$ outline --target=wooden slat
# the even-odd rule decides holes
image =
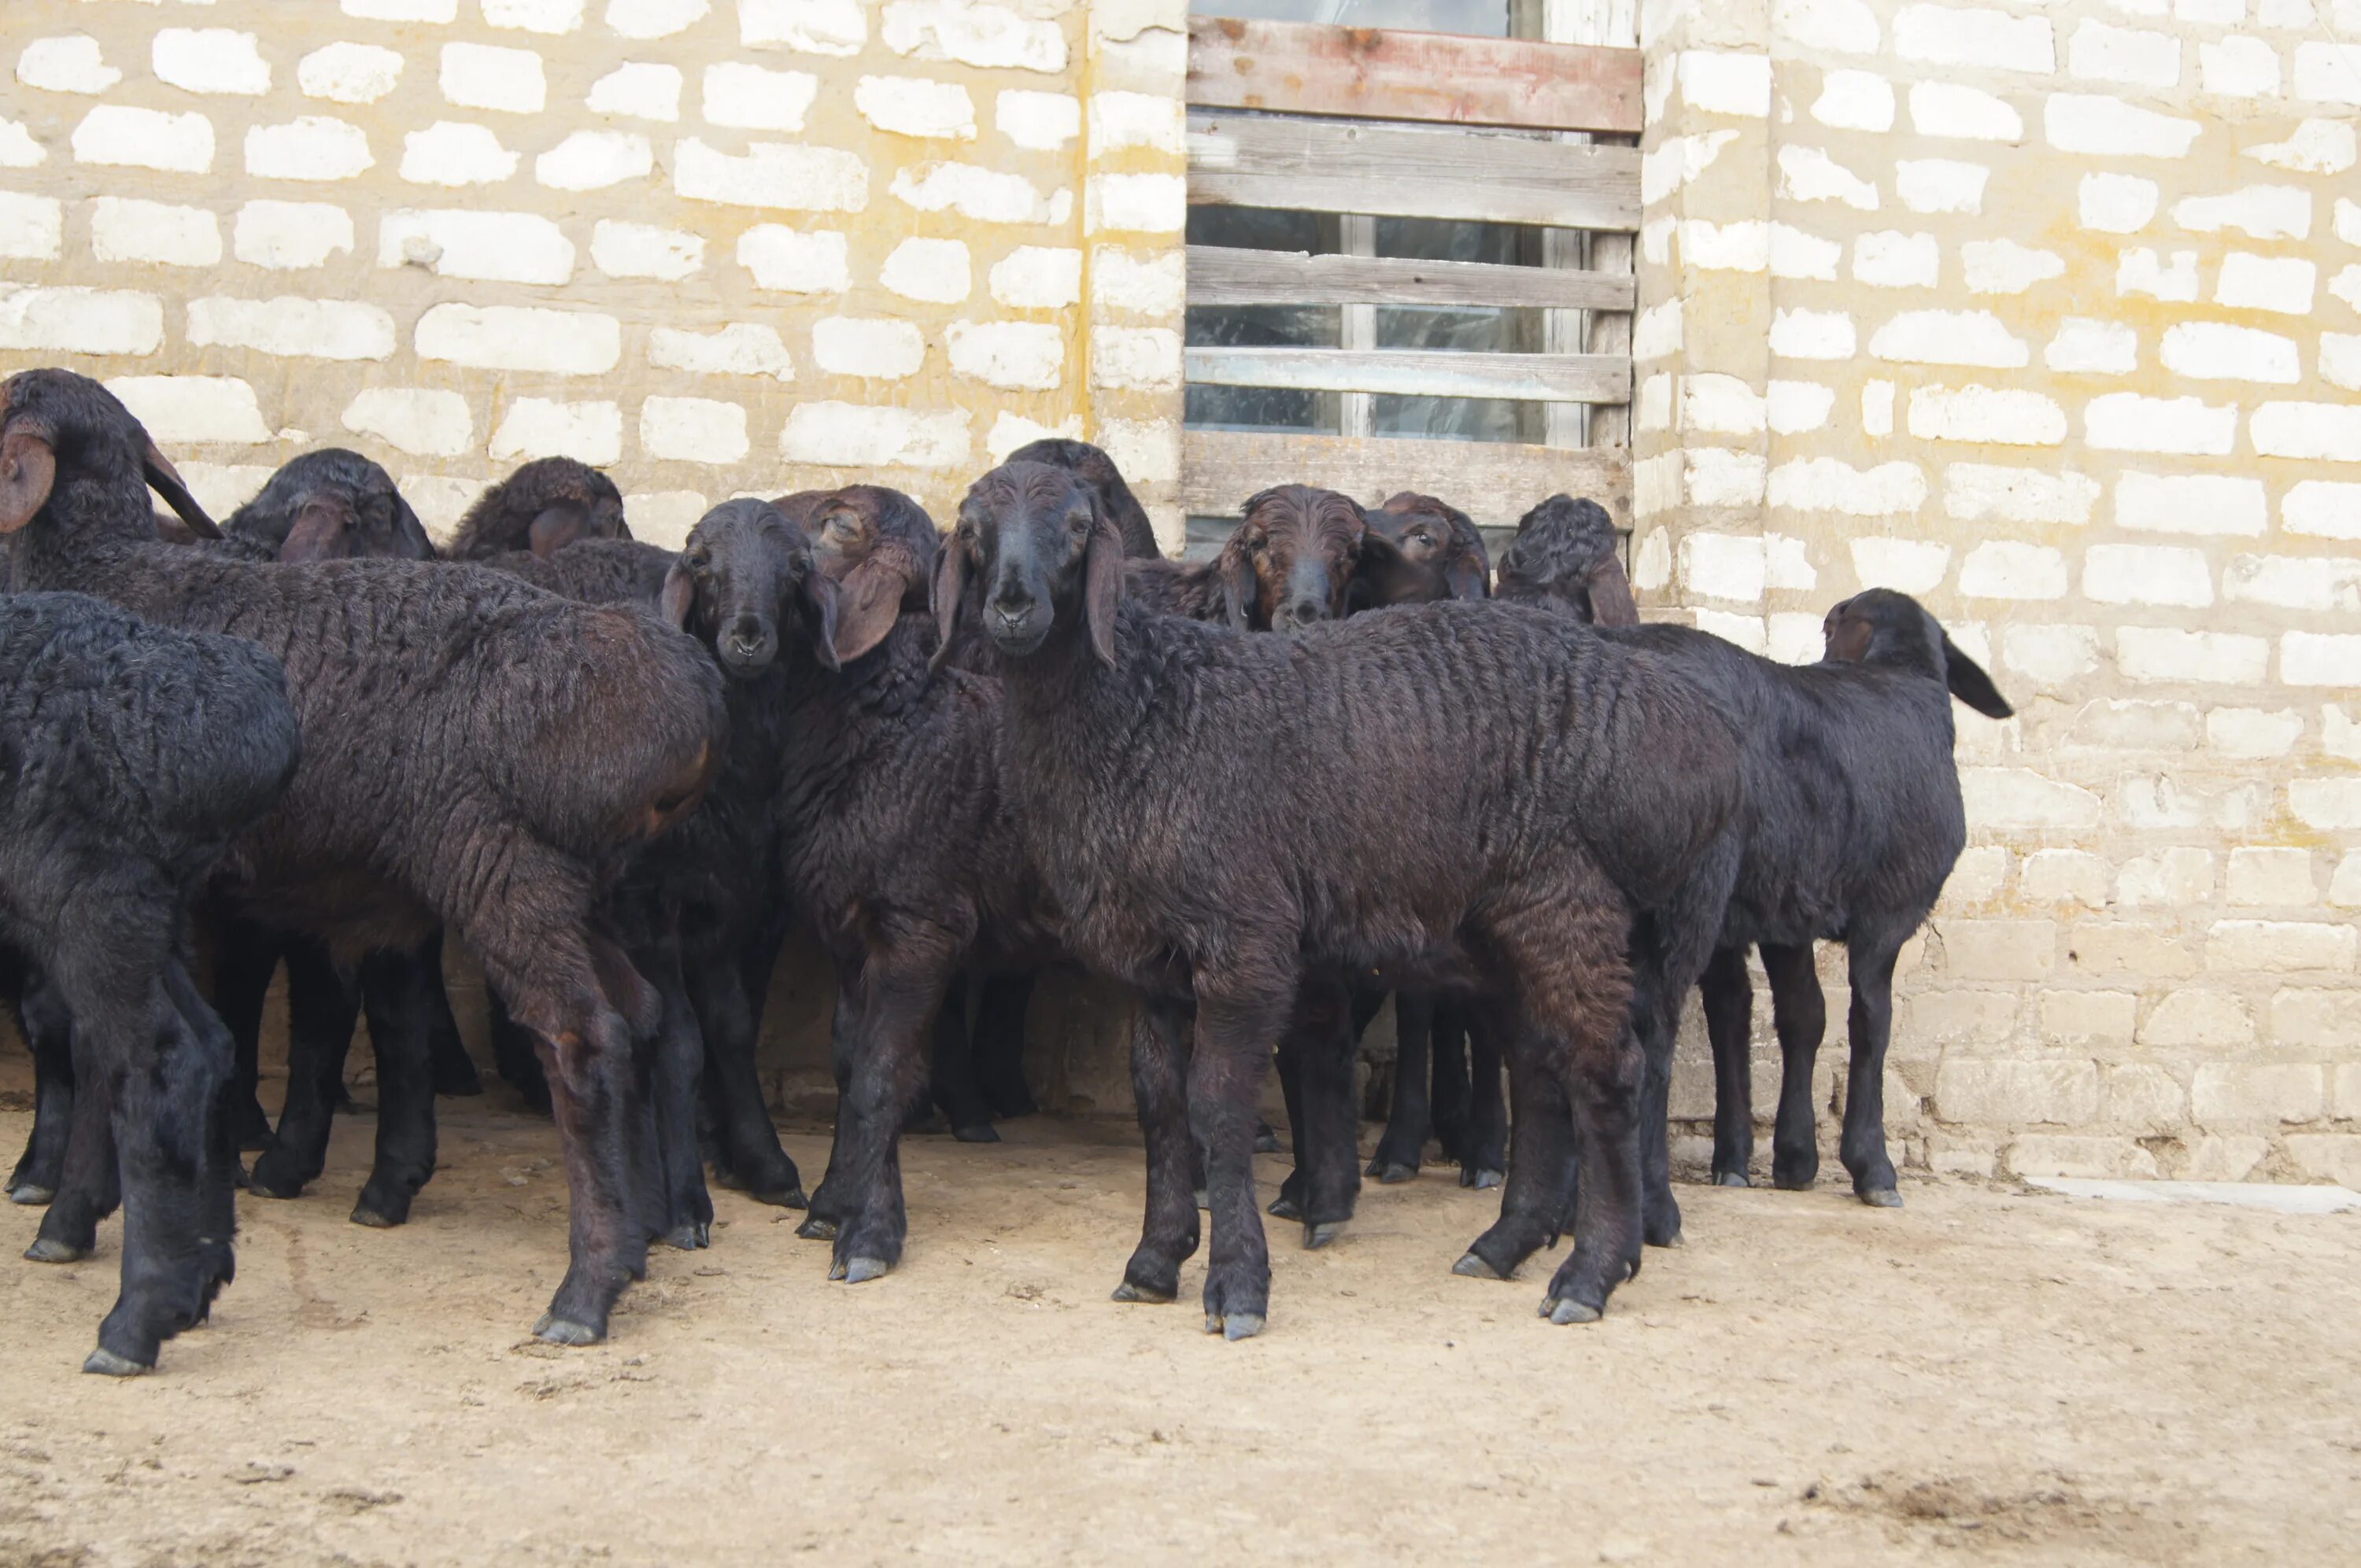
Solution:
[[[1613,356],[1416,350],[1345,350],[1325,348],[1192,346],[1184,350],[1185,374],[1191,383],[1455,398],[1481,398],[1618,404],[1631,398],[1631,361]]]
[[[1542,129],[1638,133],[1642,128],[1642,59],[1640,51],[1385,29],[1191,16],[1187,101],[1210,106]]]
[[[1632,276],[1479,263],[1382,258],[1192,246],[1187,247],[1187,291],[1190,305],[1373,303],[1389,306],[1521,306],[1615,311],[1631,311],[1636,291]]]
[[[1511,527],[1525,510],[1559,492],[1595,499],[1626,529],[1631,525],[1631,488],[1629,453],[1620,449],[1563,449],[1510,444],[1186,431],[1182,437],[1181,503],[1191,514],[1233,514],[1255,491],[1278,483],[1302,483],[1337,489],[1372,505],[1404,488],[1438,495],[1488,529]]]
[[[1638,150],[1516,137],[1271,116],[1191,115],[1188,122],[1189,199],[1194,203],[1524,224],[1635,232],[1641,216]]]

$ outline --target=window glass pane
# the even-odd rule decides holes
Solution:
[[[1290,389],[1192,385],[1186,389],[1185,423],[1194,429],[1336,433],[1339,428],[1334,394]],[[1342,314],[1336,306],[1279,306],[1196,307],[1186,312],[1186,343],[1195,346],[1338,346]],[[1337,221],[1334,216],[1301,212],[1225,207],[1195,207],[1188,212],[1186,236],[1190,244],[1330,255],[1336,250]]]

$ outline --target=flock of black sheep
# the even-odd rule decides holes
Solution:
[[[435,1165],[434,1095],[478,1087],[442,987],[445,932],[482,961],[500,1073],[552,1112],[570,1190],[570,1266],[536,1332],[591,1343],[654,1244],[708,1245],[713,1181],[808,1212],[800,1234],[833,1241],[831,1277],[865,1281],[897,1265],[906,1233],[897,1139],[929,1102],[966,1138],[1031,1107],[1020,1060],[1027,990],[1045,965],[1080,965],[1136,994],[1130,1066],[1148,1158],[1147,1215],[1116,1298],[1169,1302],[1210,1213],[1205,1326],[1237,1339],[1265,1325],[1270,1270],[1252,1171],[1264,1071],[1277,1059],[1295,1164],[1271,1211],[1322,1245],[1350,1218],[1362,1178],[1409,1179],[1434,1142],[1502,1207],[1454,1267],[1498,1279],[1570,1234],[1541,1312],[1582,1322],[1681,1225],[1668,1172],[1666,1085],[1681,1003],[1700,986],[1717,1064],[1716,1180],[1749,1181],[1749,948],[1769,974],[1784,1069],[1771,1171],[1782,1188],[1817,1177],[1812,1062],[1826,1025],[1811,944],[1846,943],[1852,995],[1840,1157],[1864,1202],[1898,1204],[1881,1101],[1895,956],[1929,912],[1964,841],[1950,698],[2005,718],[1993,683],[1914,599],[1872,587],[1828,611],[1821,663],[1787,666],[1687,627],[1640,624],[1605,510],[1559,495],[1527,513],[1494,578],[1476,527],[1445,501],[1406,492],[1377,509],[1301,485],[1264,490],[1214,560],[1168,562],[1107,455],[1078,441],[1037,442],[972,483],[947,535],[906,495],[868,485],[716,506],[676,554],[630,539],[616,487],[580,463],[543,458],[487,491],[441,553],[377,464],[341,449],[299,456],[217,528],[126,409],[81,375],[33,368],[0,382],[0,984],[36,1057],[37,1122],[9,1193],[46,1209],[28,1258],[86,1256],[104,1215],[123,1208],[121,1288],[86,1370],[143,1372],[233,1277],[236,1187],[290,1199],[319,1175],[357,1016],[378,1056],[377,1154],[353,1219],[397,1225]],[[828,1171],[808,1197],[766,1111],[754,1057],[772,962],[797,924],[832,957],[838,1112]],[[1387,1130],[1364,1171],[1354,1085],[1358,1035],[1390,993],[1400,1039]],[[255,1100],[261,995],[284,964],[291,1024],[285,1104],[274,1133]]]

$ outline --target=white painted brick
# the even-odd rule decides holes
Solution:
[[[2301,848],[2243,847],[2229,851],[2224,891],[2230,904],[2251,906],[2309,906],[2319,897],[2311,851]]]
[[[476,125],[440,120],[424,130],[406,133],[401,177],[414,183],[457,187],[500,182],[515,174],[521,156],[503,148],[491,129]]]
[[[2213,603],[2211,570],[2202,551],[2180,547],[2119,544],[2093,544],[2086,551],[2082,581],[2083,595],[2095,602],[2114,604],[2146,604],[2202,608]]]
[[[446,24],[455,20],[457,13],[457,0],[340,0],[344,15],[363,19]]]
[[[1019,147],[1034,150],[1056,151],[1081,135],[1082,116],[1080,101],[1071,94],[1014,89],[999,92],[994,102],[994,128]]]
[[[1818,383],[1774,378],[1767,383],[1763,400],[1765,422],[1770,429],[1785,434],[1819,429],[1827,423],[1835,401],[1835,389]]]
[[[2201,123],[2141,108],[2111,97],[2055,93],[2044,102],[2044,132],[2051,146],[2062,151],[2112,157],[2185,158],[2202,130]]]
[[[1682,264],[1694,269],[1730,270],[1752,273],[1764,271],[1768,264],[1768,227],[1763,220],[1740,220],[1722,225],[1702,219],[1682,219],[1678,228]]]
[[[654,170],[653,152],[648,138],[637,133],[587,129],[574,131],[552,149],[536,157],[535,181],[545,187],[569,191],[600,190],[630,180],[648,178]]]
[[[2117,481],[2114,493],[2114,520],[2120,528],[2149,532],[2256,536],[2263,533],[2268,520],[2265,487],[2260,479],[2206,475],[2158,476],[2127,471]]]
[[[307,96],[356,104],[371,104],[394,90],[403,66],[403,57],[395,50],[377,46],[337,41],[305,54],[298,64],[297,80],[300,90]]]
[[[2257,20],[2262,27],[2285,29],[2311,29],[2316,22],[2316,12],[2311,0],[2258,0],[2257,7]]]
[[[535,214],[464,210],[408,211],[387,212],[380,223],[378,265],[382,268],[417,266],[438,276],[492,281],[557,285],[570,280],[576,262],[576,248],[553,221]]]
[[[2334,174],[2351,170],[2361,157],[2361,141],[2352,122],[2313,118],[2302,120],[2285,141],[2248,148],[2242,156],[2276,167],[2303,173]]]
[[[2331,904],[2340,907],[2361,907],[2361,851],[2348,851],[2341,861],[2333,875],[2328,897]]]
[[[1739,137],[1737,130],[1725,128],[1667,138],[1654,150],[1642,154],[1641,188],[1642,205],[1654,206],[1698,178],[1714,164],[1722,149]]]
[[[1100,443],[1123,472],[1136,482],[1153,484],[1177,483],[1180,476],[1180,436],[1179,429],[1166,421],[1105,421],[1101,429]]]
[[[971,449],[970,414],[961,410],[923,412],[896,408],[873,408],[837,402],[805,402],[791,410],[782,433],[779,451],[786,461],[859,469],[895,466],[948,468],[966,462]]]
[[[1877,287],[1934,287],[1939,277],[1939,246],[1931,235],[1885,231],[1861,235],[1856,238],[1851,275],[1856,281]]]
[[[2079,524],[2088,521],[2101,488],[2097,482],[2082,475],[1972,464],[1953,464],[1945,470],[1945,504],[1948,514],[1958,521]]]
[[[2332,831],[2361,829],[2361,778],[2298,778],[2289,784],[2289,808],[2296,818],[2308,827]]]
[[[1984,166],[1945,159],[1904,159],[1895,164],[1895,192],[1905,206],[1919,214],[1980,214],[1982,195],[1991,170]]]
[[[1686,451],[1682,482],[1689,503],[1700,506],[1752,507],[1763,501],[1766,486],[1766,463],[1762,454],[1700,445]]]
[[[1863,517],[1886,517],[1915,514],[1927,496],[1925,476],[1915,465],[1896,461],[1859,471],[1837,458],[1795,459],[1769,470],[1767,500],[1773,509],[1833,512]]]
[[[779,225],[759,225],[741,235],[734,257],[749,272],[756,289],[797,293],[844,292],[850,286],[847,236],[838,231],[799,232]]]
[[[84,33],[33,39],[20,53],[14,75],[23,85],[45,91],[88,94],[105,93],[122,81],[121,71],[104,63],[99,41]]]
[[[953,211],[976,221],[1005,223],[1041,223],[1049,221],[1049,207],[1032,183],[1021,175],[985,169],[975,165],[946,161],[926,163],[897,170],[889,187],[891,194],[909,206],[922,212]]]
[[[1817,588],[1817,570],[1810,564],[1806,546],[1803,539],[1774,533],[1764,534],[1767,583],[1771,588],[1809,592]]]
[[[2100,817],[2101,801],[2092,792],[2024,768],[1962,768],[1960,779],[1963,802],[1971,827],[2004,830],[2077,829],[2095,827]]]
[[[1850,54],[1875,54],[1880,48],[1881,33],[1875,12],[1861,0],[1773,0],[1772,26],[1775,34],[1810,49]]]
[[[514,460],[563,455],[596,466],[610,465],[621,456],[621,413],[617,404],[608,401],[571,402],[528,397],[511,400],[490,439],[489,455],[496,460]]]
[[[640,40],[670,36],[685,30],[709,14],[711,0],[607,0],[603,18],[607,27],[620,36]]]
[[[1045,425],[1004,409],[997,412],[985,442],[987,457],[995,464],[1003,462],[1017,448],[1041,439],[1081,439],[1082,423],[1080,415],[1071,416],[1056,426]],[[1120,458],[1115,458],[1117,468],[1130,476],[1133,472],[1130,465]]]
[[[1640,429],[1646,431],[1667,430],[1672,426],[1672,377],[1662,372],[1644,378],[1641,382],[1634,399],[1634,416]]]
[[[2267,402],[2254,411],[2248,430],[2256,450],[2263,455],[2331,460],[2351,463],[2361,462],[2361,405],[2307,402]]]
[[[2224,756],[2246,759],[2282,756],[2290,751],[2303,730],[2301,715],[2288,710],[2272,711],[2248,708],[2215,708],[2206,714],[2205,731],[2207,746]]]
[[[1184,229],[1187,200],[1185,177],[1164,173],[1093,173],[1086,181],[1084,233],[1093,235],[1109,231],[1178,234]]]
[[[2050,22],[2044,16],[2021,17],[2001,11],[1920,4],[1903,6],[1894,19],[1894,49],[1900,58],[1945,65],[1979,67],[2048,75],[2056,71],[2055,46]]]
[[[1141,256],[1109,245],[1092,247],[1091,280],[1093,307],[1153,316],[1174,316],[1182,310],[1185,298],[1184,257],[1178,248]]]
[[[707,496],[697,491],[636,491],[624,494],[623,502],[634,538],[675,552],[685,548],[690,532],[708,510]]]
[[[1945,1120],[1999,1125],[2031,1124],[2079,1124],[2092,1120],[2098,1114],[2100,1083],[2097,1064],[2090,1060],[1980,1060],[1947,1056],[1938,1070],[1935,1091],[1936,1113]]]
[[[2339,197],[2334,208],[2334,226],[2337,236],[2346,244],[2361,247],[2361,203]]]
[[[62,243],[63,214],[61,202],[52,198],[0,192],[0,258],[22,259],[50,259],[60,256]]]
[[[2084,626],[2011,625],[2003,629],[2003,662],[2013,674],[2030,679],[2048,692],[2066,687],[2096,671],[2100,658],[2097,630]]]
[[[2094,908],[2103,906],[2107,899],[2107,863],[2097,855],[2081,850],[2043,849],[2026,856],[2019,884],[2026,897],[2039,902],[2077,902]],[[2045,997],[2044,1014],[2047,1019],[2048,997]]]
[[[1082,252],[1065,247],[1024,247],[1013,251],[991,269],[989,283],[993,299],[1005,306],[1020,309],[1060,309],[1081,302]]]
[[[1060,385],[1064,356],[1063,336],[1058,326],[1050,323],[1020,322],[951,323],[945,338],[950,364],[956,375],[1006,390],[1052,390]]]
[[[541,55],[531,49],[467,43],[444,44],[440,55],[439,89],[445,100],[460,106],[522,114],[540,114],[546,104],[546,82]]]
[[[2214,923],[2209,929],[2206,948],[2206,967],[2213,970],[2281,972],[2327,970],[2350,971],[2354,967],[2357,947],[2361,947],[2361,931],[2351,926],[2311,922],[2226,920]]]
[[[883,7],[882,38],[892,51],[924,60],[951,60],[984,68],[1015,68],[1053,74],[1065,71],[1068,51],[1062,31],[1055,21],[1031,18],[1014,9],[976,0],[892,0]]]
[[[427,456],[459,456],[473,445],[474,415],[465,396],[456,391],[409,388],[372,388],[360,391],[345,409],[341,422],[346,431],[375,437],[404,452]]]
[[[1734,536],[1693,532],[1683,536],[1676,550],[1679,580],[1687,591],[1703,597],[1746,602],[1760,602],[1767,587],[1764,546],[1761,537]]]
[[[2158,399],[2130,393],[2111,393],[2093,399],[2085,408],[2085,438],[2090,445],[2109,450],[2220,455],[2230,454],[2235,439],[2238,410],[2235,405],[2212,406],[2196,398]]]
[[[2361,539],[2361,484],[2307,479],[2295,484],[2281,501],[2281,525],[2290,533],[2337,539]]]
[[[706,240],[696,234],[649,225],[600,218],[595,226],[591,247],[592,261],[600,272],[609,277],[675,280],[694,275],[702,268]]]
[[[2361,104],[2361,64],[2353,60],[2351,43],[2312,41],[2297,44],[2294,56],[2293,97],[2326,103]]]
[[[2215,41],[2202,41],[2198,45],[2202,83],[2205,92],[2226,96],[2254,98],[2278,95],[2282,79],[2279,53],[2266,41],[2252,37],[2234,36]]]
[[[92,254],[101,262],[130,262],[190,267],[217,266],[223,254],[218,221],[211,211],[135,199],[101,196],[93,203],[91,216]]]
[[[2183,322],[2166,330],[2159,356],[2166,368],[2191,378],[2235,379],[2290,385],[2301,378],[2296,345],[2291,339],[2257,330],[2217,323]]]
[[[973,140],[977,134],[973,104],[965,86],[922,78],[862,76],[855,86],[854,105],[872,126],[879,130],[922,138]],[[715,67],[708,70],[708,106],[711,98],[710,81],[713,71],[745,68]]]
[[[156,352],[162,343],[163,317],[161,302],[147,293],[74,287],[42,288],[0,281],[0,349],[51,351],[101,355],[148,356]]]
[[[433,475],[411,474],[399,477],[401,490],[439,547],[447,547],[455,535],[461,518],[489,485],[484,480]]]
[[[1851,358],[1855,351],[1855,334],[1851,318],[1840,313],[1780,309],[1774,312],[1768,342],[1773,356],[1791,358],[1832,360]]]
[[[1791,145],[1781,147],[1778,155],[1778,196],[1800,202],[1836,201],[1861,211],[1876,211],[1880,198],[1874,181],[1863,180],[1817,149]]]
[[[879,276],[883,288],[909,299],[939,303],[965,302],[972,291],[971,258],[967,245],[956,239],[905,238],[886,258]]]
[[[547,35],[561,35],[579,30],[584,20],[585,0],[481,0],[484,20],[491,27],[519,29]]]
[[[813,359],[819,368],[831,374],[886,380],[906,378],[922,367],[926,354],[926,338],[915,323],[895,319],[830,317],[814,322],[812,328]]]
[[[2280,678],[2288,685],[2351,687],[2361,684],[2361,634],[2290,631],[2282,636],[2280,652]],[[2347,569],[2345,598],[2351,598],[2352,578]]]
[[[1161,389],[1180,384],[1182,354],[1180,334],[1167,328],[1129,328],[1100,327],[1093,333],[1091,343],[1091,379],[1093,386],[1114,389]]]
[[[1921,135],[1938,137],[2015,143],[2024,139],[2023,117],[2004,100],[1976,88],[1950,82],[1921,82],[1911,86],[1909,104],[1913,127]]]
[[[189,490],[210,517],[225,518],[257,495],[276,471],[271,466],[248,464],[215,464],[182,459],[175,465]]]
[[[2321,377],[2334,385],[2361,391],[2361,334],[2323,334],[2319,341],[2319,368]]]
[[[1701,371],[1681,378],[1679,424],[1685,430],[1741,434],[1758,433],[1766,428],[1766,401],[1740,377]]]
[[[202,113],[174,114],[118,104],[101,104],[92,108],[73,130],[71,143],[77,163],[149,168],[169,172],[203,173],[211,170],[215,147],[212,124]]]
[[[1643,591],[1655,591],[1668,586],[1672,573],[1672,557],[1666,532],[1660,528],[1648,531],[1641,540],[1633,554],[1632,582]]]
[[[2199,709],[2193,703],[2103,699],[2084,705],[2077,715],[2067,739],[2068,748],[2183,753],[2197,746],[2200,724]]]
[[[448,302],[430,307],[419,320],[413,339],[418,356],[478,368],[594,375],[612,370],[620,359],[620,328],[614,317],[592,313],[512,306],[475,306]]]
[[[2109,233],[2128,234],[2144,227],[2153,219],[2158,204],[2159,190],[2156,181],[2114,173],[2089,173],[2082,176],[2078,188],[2079,220],[2082,227]]]
[[[2332,295],[2342,300],[2356,311],[2361,311],[2361,262],[2345,267],[2331,282],[2328,290]]]
[[[2240,251],[2226,255],[2217,280],[2214,301],[2224,305],[2293,314],[2310,314],[2318,269],[2312,261],[2299,258],[2265,258]]]
[[[2279,186],[2252,186],[2224,196],[2188,197],[2176,203],[2172,216],[2178,226],[2195,232],[2216,233],[2234,228],[2259,239],[2302,238],[2310,235],[2312,221],[2311,195],[2306,190]]]
[[[1893,433],[1896,389],[1894,381],[1874,380],[1864,384],[1861,392],[1861,422],[1864,433],[1876,438],[1886,437]]]
[[[1958,589],[1965,597],[2019,600],[2059,598],[2068,591],[2068,574],[2062,554],[2054,548],[2011,541],[1988,541],[1973,548],[1961,562]]]
[[[351,219],[342,208],[329,204],[257,200],[247,203],[239,209],[233,237],[233,252],[238,260],[248,264],[280,270],[319,267],[336,254],[350,254],[356,238]]]
[[[2044,361],[2049,369],[2065,372],[2124,374],[2136,369],[2137,359],[2137,334],[2129,324],[2071,317],[2059,322],[2058,333],[2045,349]]]
[[[674,170],[675,187],[682,197],[731,205],[816,211],[864,211],[868,198],[868,170],[859,156],[843,149],[784,143],[752,142],[742,157],[719,152],[693,137],[677,143]]]
[[[161,375],[114,378],[104,383],[159,444],[254,444],[272,440],[272,432],[262,416],[254,391],[247,381],[234,378]]]
[[[1964,277],[1970,292],[1982,294],[2015,294],[2025,292],[2036,283],[2063,275],[2065,263],[2052,252],[2023,247],[2009,239],[1968,242],[1962,248]]]
[[[2197,987],[2171,992],[2158,1003],[2137,1032],[2136,1040],[2147,1046],[2219,1047],[2250,1043],[2254,1036],[2252,1021],[2244,1003],[2232,994]],[[2229,1064],[2209,1062],[2199,1065],[2193,1093],[2200,1122],[2209,1121],[2221,1112],[2216,1098],[2219,1072]]]
[[[33,168],[46,161],[47,152],[22,125],[0,115],[0,168]]]
[[[1923,541],[1892,539],[1872,536],[1853,536],[1848,543],[1856,577],[1861,587],[1884,587],[1913,594],[1927,594],[1939,587],[1947,575],[1951,550],[1949,545]]]
[[[151,66],[157,77],[170,85],[197,93],[258,95],[269,93],[272,73],[258,50],[255,35],[225,28],[195,29],[170,27],[158,30],[151,44]]]
[[[247,173],[257,177],[307,181],[334,181],[356,178],[375,165],[366,134],[357,126],[326,116],[302,116],[282,125],[250,127],[246,135],[244,148]]]
[[[2244,22],[2247,0],[2175,0],[2173,13],[2177,20],[2222,27],[2233,27]]]
[[[745,409],[735,403],[701,398],[649,396],[642,405],[640,424],[640,440],[642,450],[652,457],[715,465],[733,464],[743,460],[751,451]]]
[[[1908,430],[1915,438],[2014,444],[2055,445],[2064,441],[2068,426],[2063,410],[2052,400],[2037,392],[1971,385],[1956,389],[1923,387],[1913,389],[1908,405]]]
[[[2168,265],[2153,248],[2133,248],[2120,254],[2115,287],[2119,295],[2146,294],[2165,301],[2178,302],[2194,302],[2198,291],[2197,257],[2195,251],[2172,252]]]
[[[1177,155],[1185,152],[1183,104],[1178,97],[1133,92],[1104,91],[1093,93],[1089,101],[1089,154],[1094,159],[1126,148],[1143,148]]]
[[[717,126],[789,132],[802,131],[818,87],[818,77],[806,71],[774,71],[746,63],[725,62],[706,66],[701,79],[701,112],[706,122]],[[862,92],[878,78],[862,78]]]
[[[1765,54],[1687,50],[1677,56],[1677,79],[1683,100],[1688,106],[1708,112],[1762,118],[1769,114],[1772,84],[1771,60]]]
[[[2265,679],[2269,646],[2264,639],[2241,634],[2121,626],[2115,632],[2117,666],[2126,678],[2138,683],[2198,682],[2253,685]]]
[[[1823,74],[1821,93],[1809,112],[1818,123],[1833,127],[1883,133],[1892,128],[1895,114],[1895,99],[1892,84],[1883,77],[1867,71],[1832,70]]]
[[[1995,367],[2021,367],[2029,364],[2029,348],[1989,312],[1920,311],[1901,313],[1885,323],[1870,340],[1869,352],[1877,358],[1900,362],[1946,364]]]
[[[2155,87],[2177,86],[2180,74],[2180,40],[2167,33],[2118,27],[2087,17],[2077,25],[2069,43],[2069,72],[2075,78]]]
[[[1635,316],[1632,341],[1632,353],[1635,360],[1643,362],[1679,352],[1683,345],[1682,302],[1678,296],[1639,311]]]
[[[750,323],[730,323],[713,332],[704,333],[658,326],[651,334],[649,358],[651,366],[697,374],[760,376],[784,382],[794,379],[793,358],[774,327]]]
[[[1752,652],[1768,654],[1767,627],[1764,619],[1757,613],[1736,614],[1700,608],[1691,612],[1696,629],[1714,635]]]
[[[684,82],[682,71],[672,65],[643,62],[626,62],[595,81],[587,97],[587,106],[595,113],[655,120],[668,123],[677,121]]]
[[[802,52],[840,57],[856,55],[868,40],[867,11],[859,0],[738,0],[741,42],[751,46],[781,45]]]

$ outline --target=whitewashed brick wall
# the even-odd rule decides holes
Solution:
[[[1708,1],[1642,8],[1649,69],[1639,376],[1639,583],[1658,604],[1784,658],[1815,658],[1824,608],[1861,586],[1890,585],[1921,596],[2020,707],[2004,725],[1959,710],[1971,845],[1930,928],[1907,954],[1887,1091],[1891,1119],[1920,1163],[1982,1172],[2361,1179],[2361,5],[2351,0],[2081,0],[2030,10],[1881,0],[1777,0],[1768,10]],[[1676,1109],[1709,1115],[1710,1076],[1686,1060]],[[1843,1018],[1841,955],[1830,954],[1831,1019]]]

